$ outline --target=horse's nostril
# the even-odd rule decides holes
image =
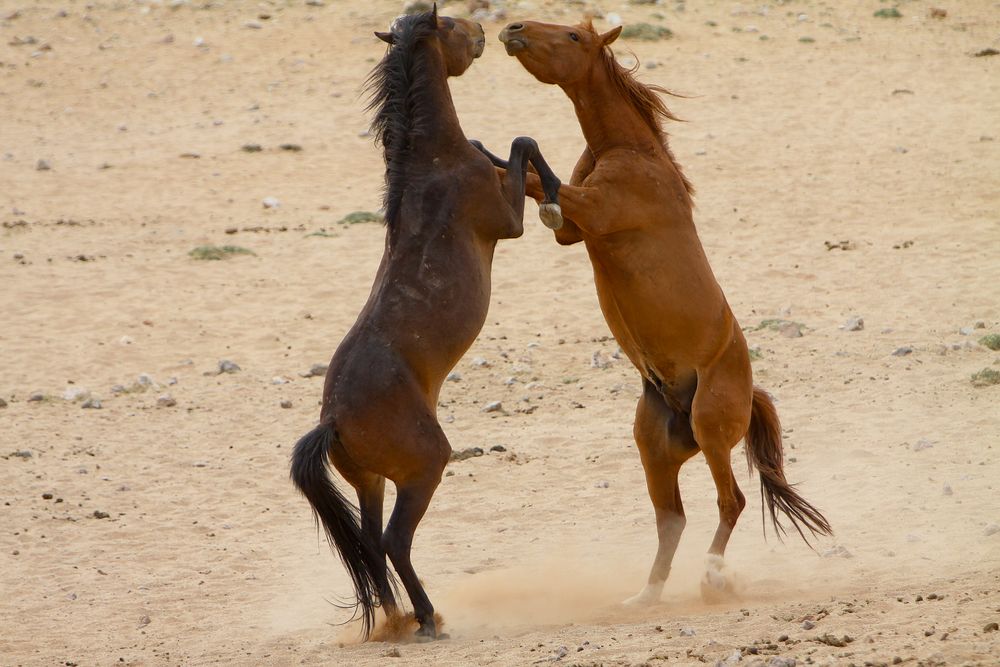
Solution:
[[[510,24],[507,28],[507,32],[513,32],[523,30],[524,25],[519,23]]]

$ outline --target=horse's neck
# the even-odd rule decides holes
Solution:
[[[660,143],[655,134],[632,104],[619,91],[604,67],[596,65],[587,79],[573,86],[561,86],[573,102],[587,145],[596,156],[609,149],[628,146],[640,148],[654,147]]]
[[[426,76],[422,81],[413,82],[421,88],[413,98],[414,106],[412,112],[422,119],[420,130],[410,139],[412,157],[421,160],[432,160],[443,154],[452,154],[455,145],[466,144],[467,140],[460,125],[448,83],[447,72],[442,58],[435,50],[429,49],[424,57],[428,58]]]

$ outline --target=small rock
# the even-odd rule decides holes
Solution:
[[[495,412],[503,412],[502,402],[498,401],[493,401],[486,404],[482,410],[482,412],[490,413]]]
[[[912,447],[912,451],[921,451],[925,449],[931,448],[934,446],[932,442],[925,438],[920,438]]]
[[[953,490],[949,483],[944,483],[942,491],[943,495],[948,496],[954,495],[953,494]]]
[[[306,5],[308,6],[321,7],[325,6],[324,0],[306,0]]]
[[[143,387],[150,387],[154,386],[155,382],[151,376],[147,373],[143,373],[137,376],[136,384]]]
[[[260,144],[252,143],[248,143],[241,146],[242,151],[250,153],[261,152],[263,149]],[[234,227],[234,232],[236,231]]]
[[[388,657],[397,658],[401,657],[401,653],[398,647],[392,647],[383,654],[383,657]]]
[[[172,407],[176,405],[176,400],[169,394],[163,394],[157,398],[157,405],[161,407]]]
[[[137,628],[142,628],[147,626],[151,623],[151,619],[148,615],[144,615],[139,618]]]
[[[602,369],[606,369],[610,367],[613,362],[603,356],[602,352],[598,350],[592,354],[591,363],[591,368]]]
[[[102,409],[102,403],[100,399],[95,397],[91,397],[86,400],[81,406],[82,409]]]
[[[30,402],[40,402],[45,400],[45,395],[41,392],[34,392],[29,395],[27,400]]]
[[[897,348],[892,352],[892,356],[907,356],[913,352],[913,348],[910,346],[902,346]]]
[[[43,493],[42,496],[43,499],[50,500],[54,497],[52,493]]]
[[[284,400],[280,402],[280,407],[284,409],[288,409],[292,408],[292,402],[289,400]]]
[[[242,370],[240,366],[234,362],[225,359],[218,362],[218,370],[219,374],[226,373],[234,373]]]
[[[767,667],[796,667],[797,663],[795,658],[789,658],[776,656],[772,657],[769,663],[767,663]]]
[[[124,393],[128,390],[124,385],[120,384],[116,384],[111,387],[110,391],[114,394],[120,394]]]
[[[681,628],[679,634],[682,636],[686,636],[688,637],[697,635],[695,629],[691,628]]]
[[[851,558],[854,556],[846,548],[841,545],[837,545],[832,548],[828,549],[822,553],[822,556],[828,558],[834,557]]]
[[[841,327],[847,331],[859,331],[864,329],[864,322],[863,318],[859,317],[852,317],[846,321],[844,325]]]
[[[457,382],[462,379],[462,375],[456,371],[451,371],[446,377],[446,381]]]
[[[801,627],[805,630],[810,630],[814,628],[815,628],[815,623],[807,619],[803,621]]]
[[[491,447],[489,451],[494,452],[498,452],[502,453],[507,451],[506,447],[503,446],[498,444]]]
[[[992,523],[987,525],[984,531],[984,536],[991,536],[995,534],[1000,533],[1000,524]]]
[[[473,447],[458,451],[453,451],[450,457],[450,461],[460,461],[476,457],[480,457],[484,455],[484,450],[479,447]]]
[[[95,510],[92,516],[97,519],[104,519],[109,518],[110,515],[106,512],[99,510]]]
[[[258,30],[264,26],[260,22],[255,20],[250,20],[252,21],[248,21],[244,24],[246,28]]]
[[[490,362],[488,362],[485,358],[477,357],[472,360],[472,366],[478,367],[487,368],[491,366]]]
[[[47,171],[51,169],[51,165],[48,161],[43,159],[39,159],[36,164],[36,171]]]
[[[194,468],[195,467],[202,468],[208,467],[208,462],[204,461],[196,461],[192,464]]]
[[[992,622],[984,625],[983,631],[987,633],[990,632],[995,632],[1000,630],[1000,625],[996,622]]]
[[[287,384],[289,381],[285,378],[280,376],[276,376],[271,379],[271,385],[280,385]]]
[[[972,327],[961,327],[959,330],[960,335],[967,336],[971,335],[975,332],[974,331]]]
[[[26,460],[33,457],[32,452],[28,450],[16,450],[12,455],[12,456]]]
[[[980,320],[975,322],[973,328],[976,329],[985,329],[986,325],[984,321]]]
[[[7,403],[4,399],[0,398],[0,408],[6,408],[8,404]]]
[[[89,396],[89,391],[81,387],[69,387],[62,393],[62,398],[67,401],[75,401],[88,398]]]
[[[792,322],[786,322],[779,327],[778,330],[781,335],[788,338],[795,338],[802,337],[803,335],[801,327],[798,323]]]
[[[608,481],[604,480],[596,483],[594,488],[608,488],[610,487],[610,483]]]
[[[313,364],[308,371],[302,372],[299,373],[300,377],[308,378],[309,377],[320,377],[325,376],[328,368],[327,364]]]
[[[266,209],[275,209],[281,206],[280,202],[277,198],[272,196],[267,196],[262,201],[262,206]]]

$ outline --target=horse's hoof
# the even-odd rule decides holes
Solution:
[[[642,607],[657,604],[660,600],[662,592],[663,584],[647,584],[638,594],[623,601],[622,605],[628,607]]]
[[[438,640],[446,640],[451,639],[450,634],[446,633],[440,633],[437,637]]]
[[[539,207],[539,216],[544,225],[548,228],[554,230],[560,229],[563,225],[563,218],[561,212],[561,207],[555,203],[542,203]]]
[[[739,598],[736,588],[736,583],[732,573],[727,570],[724,560],[718,556],[712,555],[707,558],[705,573],[700,584],[702,598],[705,603],[713,604],[735,600]]]

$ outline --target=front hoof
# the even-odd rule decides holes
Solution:
[[[623,601],[622,605],[628,607],[643,607],[653,605],[659,603],[662,593],[663,583],[658,584],[647,584],[638,594]]]
[[[539,216],[544,225],[551,230],[559,230],[563,225],[563,219],[560,204],[552,203],[542,203],[539,207]]]

